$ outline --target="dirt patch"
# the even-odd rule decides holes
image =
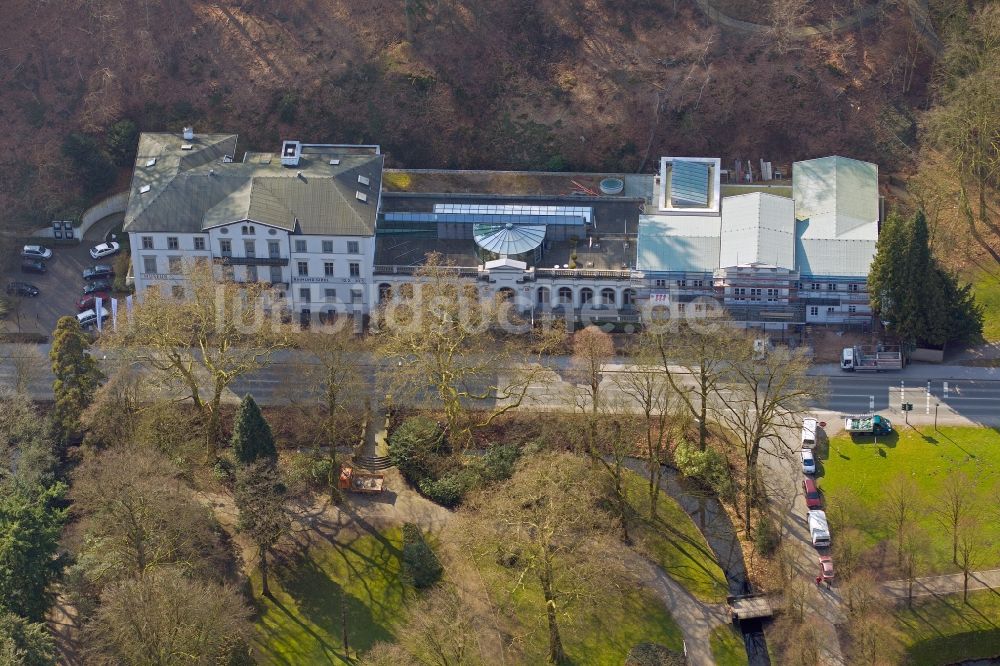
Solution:
[[[839,331],[831,329],[813,327],[812,332],[805,342],[811,345],[814,353],[813,360],[816,364],[837,363],[841,361],[843,349],[847,347],[852,347],[858,345],[871,345],[876,342],[872,335],[850,332]]]

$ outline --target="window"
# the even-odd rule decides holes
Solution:
[[[359,245],[359,241],[347,241],[347,252],[350,254],[359,254],[360,252]]]
[[[550,291],[548,287],[539,287],[537,291],[537,301],[538,305],[547,305],[550,301]]]
[[[358,304],[363,303],[363,293],[361,289],[352,288],[351,293],[351,304]]]
[[[270,283],[282,283],[282,271],[281,267],[277,266],[270,266]]]
[[[857,310],[856,311],[856,306],[852,305],[851,304],[848,308],[848,312],[851,314],[856,314]]]
[[[755,297],[759,298],[762,294],[762,289],[760,288],[752,288],[751,287],[750,292],[751,297]]]
[[[194,237],[194,249],[197,250],[201,250],[201,251],[205,250],[205,237]]]
[[[588,305],[592,303],[594,294],[592,289],[588,288],[585,288],[580,291],[580,301],[581,305]]]
[[[695,287],[703,287],[703,280],[694,280],[691,284]]]
[[[810,289],[815,291],[820,289],[820,284],[818,283],[811,283],[810,285]]]
[[[271,258],[280,258],[280,245],[278,241],[268,241],[268,256]]]
[[[153,238],[149,236],[142,236],[142,249],[153,249]]]
[[[177,237],[168,237],[167,240],[168,249],[173,250],[177,250],[179,247],[179,242]]]
[[[302,287],[299,291],[300,300],[304,303],[309,303],[311,299],[311,289],[308,287]]]
[[[562,305],[571,305],[573,301],[573,293],[571,288],[567,287],[560,287],[557,293],[558,303]]]
[[[180,285],[172,285],[171,290],[173,298],[178,299],[183,299],[185,294],[184,286]]]
[[[835,308],[833,307],[828,307],[826,311],[828,317],[833,316],[835,312]]]
[[[143,256],[143,267],[144,273],[153,274],[157,273],[157,256]]]
[[[307,241],[302,239],[296,239],[295,242],[295,251],[298,253],[303,253],[307,252]]]
[[[809,314],[812,316],[818,316],[818,307],[816,306],[812,306],[811,305]]]
[[[684,279],[680,279],[676,281],[677,288],[678,287],[686,287],[686,280]]]
[[[252,258],[256,256],[255,246],[255,241],[251,240],[244,240],[245,257]]]
[[[334,276],[334,262],[324,262],[324,276]]]
[[[297,276],[309,276],[308,267],[308,261],[297,261]]]
[[[632,289],[625,289],[623,292],[623,307],[628,308],[635,304],[636,297],[636,292]]]
[[[677,306],[677,310],[679,314],[683,314],[685,311],[685,304],[683,303],[678,303]]]
[[[851,292],[858,292],[859,290],[860,285],[855,283],[852,283],[848,285],[848,290]]]
[[[231,256],[232,252],[232,247],[231,240],[227,239],[220,239],[219,243],[222,256]]]
[[[251,225],[246,228],[246,233],[250,235],[254,235],[255,233],[255,226]]]
[[[607,305],[614,306],[616,303],[616,295],[614,289],[606,288],[601,290],[601,305]]]
[[[333,253],[333,240],[322,240],[322,253],[329,254]]]
[[[837,288],[836,284],[832,283],[828,283],[826,286],[828,291],[835,291],[838,289]]]
[[[734,288],[733,291],[734,295],[739,296],[745,296],[746,294],[746,289],[744,288]]]
[[[779,289],[769,288],[767,290],[767,296],[770,297],[775,297],[779,295]]]
[[[177,256],[169,256],[168,259],[168,272],[171,274],[178,274],[182,272],[181,261],[181,257]]]
[[[235,274],[234,267],[230,265],[231,266],[223,266],[223,277],[224,281],[231,282],[235,281]]]
[[[247,266],[247,282],[258,282],[258,269],[256,265]]]
[[[349,266],[350,272],[350,277],[360,277],[360,264],[355,262],[351,262]]]
[[[655,287],[661,288],[665,288],[667,285],[667,281],[664,279],[655,279],[654,282]]]
[[[325,301],[328,302],[336,302],[336,290],[331,288],[324,289]]]

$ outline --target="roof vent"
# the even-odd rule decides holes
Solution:
[[[330,165],[335,166],[340,165],[341,161],[340,159],[330,159],[329,162]]]
[[[302,147],[300,142],[296,141],[284,141],[282,145],[281,154],[281,161],[282,165],[291,167],[298,166],[302,152]]]
[[[181,150],[184,151],[190,151],[194,148],[192,144],[182,144],[181,146]]]
[[[298,170],[296,176],[301,179],[305,179],[303,177],[303,172],[300,170],[299,172]]]
[[[152,186],[148,185],[144,185],[140,187],[139,192],[143,194],[149,192]]]
[[[193,127],[183,127],[183,139],[186,141],[192,141],[194,138],[194,131]]]
[[[153,167],[156,163],[156,158],[154,157],[147,160],[145,166],[148,167]]]
[[[356,191],[356,198],[360,201],[366,203],[367,203],[368,199],[368,195],[367,194],[360,191]]]
[[[370,178],[366,176],[360,175],[358,177],[358,183],[363,186],[365,187],[369,187],[370,185]]]
[[[209,175],[212,176],[216,175],[215,174],[215,170],[214,169],[210,169],[209,171]]]

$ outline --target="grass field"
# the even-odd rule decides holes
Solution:
[[[353,655],[364,651],[375,642],[392,640],[394,627],[403,611],[404,597],[412,592],[400,581],[402,532],[397,528],[375,535],[364,535],[344,544],[310,551],[308,558],[289,569],[279,569],[271,582],[273,600],[260,599],[256,631],[256,645],[265,663],[294,665],[351,663],[345,658],[343,647],[343,616],[345,599],[349,646]],[[259,576],[255,575],[252,585],[259,590]]]
[[[968,604],[964,604],[959,595],[916,602],[912,610],[902,607],[895,612],[896,622],[907,648],[908,663],[918,666],[934,666],[966,660],[991,658],[1000,656],[1000,594],[991,590],[970,593]]]
[[[950,535],[935,515],[936,502],[945,478],[951,470],[963,470],[978,487],[977,513],[982,519],[981,536],[985,544],[976,567],[980,570],[1000,565],[1000,523],[993,512],[997,501],[995,490],[1000,484],[1000,433],[990,428],[948,427],[935,432],[931,426],[917,430],[896,422],[899,432],[874,444],[870,438],[851,439],[847,434],[834,437],[830,443],[829,457],[822,461],[819,486],[828,497],[847,490],[857,495],[863,509],[856,525],[871,545],[892,537],[881,508],[887,488],[896,476],[902,473],[910,476],[920,490],[922,498],[918,521],[929,537],[931,568],[935,571],[957,571],[951,561]],[[836,511],[830,513],[836,530]]]
[[[984,314],[984,321],[983,334],[986,340],[993,342],[1000,341],[1000,279],[985,273],[981,273],[973,281],[973,288],[976,300],[983,308]]]
[[[742,637],[733,626],[727,624],[714,628],[711,633],[710,640],[711,652],[716,666],[747,666],[748,658]]]
[[[688,515],[669,495],[661,491],[658,500],[657,518],[654,522],[648,519],[648,481],[635,473],[627,472],[625,476],[625,488],[629,502],[639,519],[630,528],[631,534],[639,549],[697,598],[710,603],[724,602],[728,591],[726,579],[705,539]]]

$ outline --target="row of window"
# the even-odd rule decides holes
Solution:
[[[856,292],[860,291],[860,285],[856,283],[849,283],[846,289],[850,292]],[[813,291],[821,290],[823,284],[821,283],[814,282],[809,284],[809,289]],[[826,283],[825,286],[827,291],[837,291],[839,286],[835,283]]]
[[[810,306],[809,311],[810,316],[819,316],[819,306]],[[833,316],[835,313],[835,307],[827,307],[826,312],[827,316]],[[857,310],[856,306],[851,305],[847,307],[850,314],[855,314]]]
[[[232,239],[219,239],[220,251],[224,256],[232,254]],[[270,257],[280,257],[280,241],[268,241],[268,252]],[[308,242],[303,239],[295,239],[295,253],[308,253]],[[347,254],[360,254],[360,241],[347,241]],[[147,250],[155,249],[153,236],[143,236],[141,240],[142,249]],[[321,245],[323,254],[334,254],[334,244],[332,240],[322,240]],[[256,244],[255,240],[244,240],[244,247],[247,251],[247,256],[255,256]],[[206,250],[205,237],[194,236],[193,240],[194,244],[194,250]],[[167,250],[179,250],[179,237],[167,237]]]
[[[759,298],[765,295],[771,299],[780,296],[781,290],[774,288],[769,288],[765,289],[759,288],[746,288],[738,287],[733,289],[733,294],[738,297],[744,297],[748,295],[752,298]]]
[[[574,305],[573,290],[569,287],[559,287],[556,296],[558,305]],[[615,306],[617,302],[617,296],[615,290],[610,288],[604,288],[599,291],[600,305]],[[579,306],[595,305],[595,291],[590,288],[582,288],[579,293]],[[537,289],[537,304],[546,305],[551,302],[550,288],[542,286]],[[623,306],[633,305],[635,298],[635,291],[628,289],[623,292]]]
[[[299,290],[299,298],[300,302],[306,304],[318,302],[312,300],[312,287],[301,287]],[[331,303],[338,302],[337,290],[333,288],[324,288],[322,292],[323,298],[322,302]],[[353,304],[358,304],[363,303],[363,290],[356,288],[352,288],[349,293],[350,297],[349,303]]]
[[[309,277],[309,261],[297,261],[297,275],[301,277]],[[350,277],[361,277],[360,263],[352,262],[349,265],[349,273]],[[335,266],[334,262],[324,262],[324,276],[333,276],[335,273]]]
[[[704,281],[701,279],[690,280],[684,279],[679,279],[674,281],[677,287],[682,288],[689,286],[689,285],[694,288],[700,288],[704,286]],[[666,288],[668,285],[668,279],[655,279],[654,282],[655,287],[660,288]]]

